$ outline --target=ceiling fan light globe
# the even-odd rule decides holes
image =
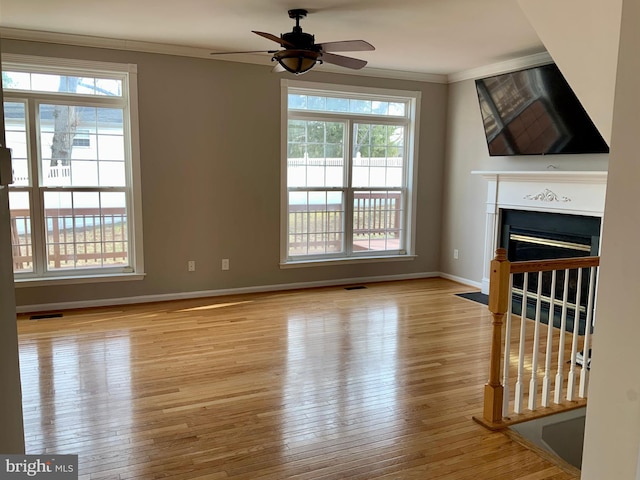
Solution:
[[[306,72],[313,68],[318,61],[319,54],[317,52],[302,50],[285,50],[278,52],[274,55],[273,59],[277,61],[283,68],[291,73],[297,74],[301,74]]]

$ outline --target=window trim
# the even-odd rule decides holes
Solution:
[[[295,268],[300,267],[409,260],[416,258],[415,247],[416,239],[418,160],[418,150],[420,122],[421,91],[414,91],[311,82],[297,80],[281,79],[281,123],[280,148],[281,154],[280,163],[281,167],[280,222],[280,268]],[[405,141],[407,150],[408,167],[406,173],[406,190],[405,233],[406,239],[404,253],[394,253],[386,255],[373,251],[366,255],[319,258],[304,257],[299,260],[289,258],[287,250],[288,224],[287,145],[288,115],[288,94],[298,89],[308,94],[312,92],[319,95],[346,96],[354,98],[370,99],[371,96],[380,96],[390,100],[395,98],[407,102],[409,110],[406,118],[410,118],[407,124]],[[315,119],[323,117],[336,119],[336,115],[320,111],[295,110],[302,117],[307,113]],[[382,117],[370,115],[348,114],[352,121],[371,122],[374,117],[376,122]],[[400,116],[384,117],[383,123],[395,124]]]
[[[129,138],[129,144],[125,146],[128,150],[130,164],[126,172],[128,185],[126,191],[129,208],[127,213],[130,224],[129,252],[130,266],[120,269],[82,269],[37,273],[13,274],[16,286],[38,286],[52,284],[71,284],[85,282],[108,282],[144,279],[144,270],[142,205],[140,151],[137,73],[137,64],[127,64],[14,54],[2,54],[2,70],[22,71],[34,73],[43,73],[76,74],[80,71],[87,74],[122,80],[122,96],[117,97],[125,110],[124,129],[125,138]],[[71,102],[74,97],[98,105],[104,97],[93,95],[71,94],[21,90],[7,90],[4,95],[4,101],[47,97],[63,103]],[[38,195],[41,187],[37,184],[36,179],[32,178],[30,187]]]

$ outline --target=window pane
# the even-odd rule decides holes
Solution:
[[[389,103],[387,102],[373,101],[372,104],[372,113],[376,114],[377,115],[387,115],[388,113],[389,107]]]
[[[402,207],[403,203],[402,191],[355,191],[353,209],[354,213],[353,224],[353,251],[372,251],[399,250],[401,246],[402,220],[403,216]]]
[[[33,254],[31,230],[30,205],[28,192],[23,192],[9,191],[9,201],[11,225],[11,237],[14,273],[33,272]]]
[[[67,77],[63,76],[46,74],[31,74],[31,80],[32,90],[51,92],[68,92],[68,86]]]
[[[86,161],[74,160],[71,166],[66,171],[63,166],[57,169],[62,175],[67,174],[67,177],[60,177],[60,181],[66,179],[70,181],[66,185],[86,186],[95,185],[99,185],[98,162],[94,161]],[[50,174],[56,173],[56,169],[51,169]],[[50,177],[50,180],[54,180],[56,177]],[[71,177],[75,180],[71,184]]]
[[[317,96],[307,96],[307,108],[311,110],[323,111],[326,110],[326,98]]]
[[[63,93],[85,95],[91,95],[122,96],[122,80],[118,79],[109,79],[93,77],[87,77],[71,76],[43,73],[30,73],[6,71],[2,76],[3,88],[7,90],[25,90],[43,92]]]
[[[49,270],[88,268],[102,268],[128,265],[128,242],[126,206],[126,197],[124,192],[56,192],[44,193],[46,227],[47,231],[47,264]]]
[[[124,113],[122,109],[104,108],[96,108],[97,118],[98,133],[105,134],[123,136],[124,133],[123,128],[124,122],[123,124]]]
[[[330,112],[348,112],[349,108],[349,100],[342,98],[327,98],[327,106],[326,110]]]
[[[404,127],[400,126],[368,124],[354,124],[353,163],[353,171],[352,186],[357,187],[400,187],[404,185]]]
[[[300,110],[339,113],[352,113],[360,115],[394,116],[401,117],[405,117],[407,113],[407,102],[392,102],[381,100],[376,100],[312,95],[288,94],[288,108],[292,110]]]
[[[293,109],[306,109],[306,103],[307,95],[300,95],[288,94],[288,108]]]
[[[6,137],[7,147],[11,149],[12,158],[13,178],[14,182],[12,186],[29,186],[28,152],[27,145],[26,120],[26,115],[25,104],[17,102],[4,102],[4,109],[6,128]]]
[[[94,134],[89,134],[79,130],[72,138],[71,143],[72,150],[71,155],[73,161],[78,160],[97,160],[97,136]]]
[[[355,113],[364,114],[368,114],[372,113],[372,108],[371,101],[365,100],[350,100],[350,112]]]
[[[391,102],[389,105],[389,110],[388,114],[391,116],[402,116],[402,117],[406,116],[407,112],[407,104],[403,103]]]
[[[288,187],[342,187],[344,183],[344,139],[345,125],[341,122],[303,121],[293,121],[289,122],[288,135]]]
[[[98,176],[99,174],[99,184],[102,186],[124,186],[126,183],[126,179],[125,162],[117,162],[101,161],[99,164]]]
[[[70,87],[68,91],[71,93],[76,93],[92,95],[96,94],[95,82],[95,78],[89,78],[69,77],[69,85]]]
[[[126,186],[125,164],[125,145],[123,119],[123,111],[119,109],[44,104],[40,106],[40,135],[42,166],[42,185],[47,186]]]
[[[74,192],[72,195],[74,207],[73,210],[73,226],[74,250],[76,255],[74,268],[91,267],[101,267],[102,242],[102,238],[104,226],[100,212],[100,192]]]
[[[73,119],[76,123],[72,126],[76,129],[71,128],[70,131],[77,133],[78,132],[82,132],[88,134],[93,134],[97,133],[97,109],[95,107],[78,106],[74,107],[74,117]]]
[[[122,81],[118,80],[110,79],[103,79],[97,78],[95,91],[97,95],[118,96],[122,96]]]
[[[344,226],[344,196],[342,192],[312,192],[289,192],[288,219],[288,256],[311,255],[333,253],[343,251]]]
[[[52,105],[41,105],[39,110],[40,118],[40,135],[42,166],[42,183],[47,186],[65,186],[70,185],[70,168],[72,149],[72,142],[78,119],[78,110],[75,106]]]
[[[14,89],[17,90],[31,90],[31,78],[30,73],[6,71],[2,71],[2,81],[3,89],[8,90]]]
[[[116,160],[124,161],[124,139],[122,135],[98,135],[97,139],[98,155],[99,160],[103,161]]]
[[[50,270],[66,268],[73,268],[75,265],[75,256],[73,250],[73,219],[72,196],[72,192],[45,192],[44,196],[45,206],[47,265]]]

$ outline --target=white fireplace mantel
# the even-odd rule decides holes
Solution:
[[[604,212],[607,177],[607,171],[568,171],[548,170],[546,171],[472,171],[471,173],[483,176],[488,182],[486,209],[486,222],[482,288],[483,293],[489,293],[489,283],[490,263],[494,256],[498,244],[500,209],[523,210],[602,217]]]

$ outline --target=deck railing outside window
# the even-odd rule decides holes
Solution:
[[[48,270],[60,270],[70,268],[102,268],[112,266],[128,265],[127,236],[127,217],[125,208],[106,208],[58,208],[45,210],[46,228],[46,253]],[[31,240],[31,224],[28,209],[12,209],[11,214],[11,224],[14,273],[33,272],[33,248]]]
[[[400,245],[402,205],[402,193],[389,191],[379,193],[367,191],[368,192],[354,192],[353,209],[353,251],[359,250],[398,249]],[[341,251],[344,238],[344,206],[340,203],[311,205],[289,205],[289,216],[290,248],[306,252],[326,252]],[[376,242],[385,243],[376,249]]]

